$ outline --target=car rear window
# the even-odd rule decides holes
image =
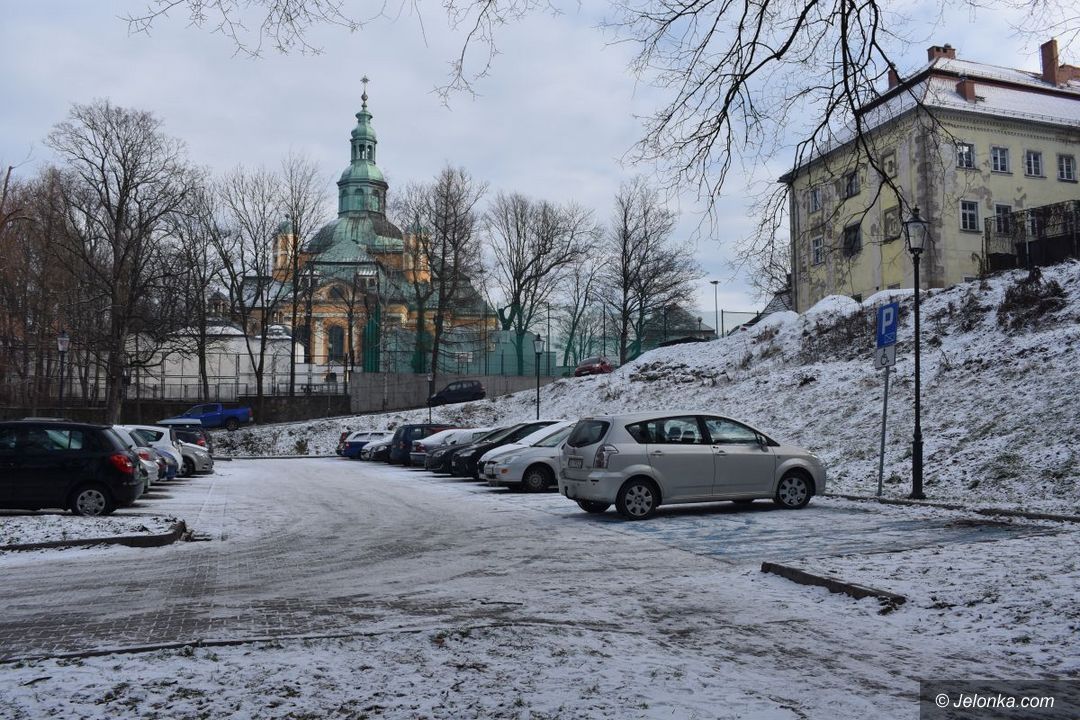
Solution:
[[[145,429],[136,429],[131,432],[138,437],[149,444],[152,444],[160,439],[164,436],[164,432],[153,431]]]
[[[577,448],[592,445],[600,442],[606,434],[610,425],[607,421],[597,420],[580,420],[567,440],[567,445]]]

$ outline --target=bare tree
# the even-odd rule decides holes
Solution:
[[[186,310],[188,322],[184,334],[196,356],[202,400],[210,399],[208,364],[208,351],[212,341],[209,332],[211,318],[210,297],[216,287],[224,287],[222,259],[216,248],[220,245],[225,231],[218,199],[210,188],[203,187],[193,194],[180,212],[176,213],[170,227],[170,232],[176,240],[175,262],[180,272],[176,288],[183,306]]]
[[[656,312],[669,305],[685,302],[689,298],[693,281],[701,277],[701,273],[688,246],[678,243],[672,238],[675,222],[673,213],[662,205],[655,191],[639,178],[623,185],[616,197],[612,226],[609,235],[600,298],[613,317],[618,338],[619,363],[629,360],[633,342],[639,352],[647,320]]]
[[[172,270],[165,261],[164,227],[168,217],[178,211],[196,186],[196,178],[185,157],[183,143],[164,134],[161,121],[147,112],[118,107],[105,100],[86,105],[74,105],[67,120],[54,127],[46,142],[64,162],[70,180],[61,185],[70,224],[65,238],[76,276],[108,301],[106,421],[113,423],[119,420],[128,365],[129,338],[136,332],[151,332],[158,338],[166,337],[174,330],[148,317],[158,311],[171,309],[175,304],[155,303],[169,283]]]
[[[403,261],[408,291],[416,309],[416,321],[414,337],[414,347],[411,362],[413,372],[421,373],[426,371],[429,358],[431,334],[427,329],[429,305],[437,287],[431,280],[430,269],[433,248],[429,232],[424,227],[423,220],[430,220],[434,205],[433,198],[434,186],[420,183],[409,183],[397,194],[392,211],[402,226],[406,227],[413,240],[405,244]]]
[[[493,279],[508,306],[499,312],[502,330],[513,330],[519,375],[524,372],[524,341],[541,308],[553,299],[565,276],[574,264],[582,259],[595,240],[598,231],[589,211],[572,204],[562,207],[543,201],[535,201],[522,195],[499,193],[487,212],[485,225],[489,248],[493,257]]]
[[[565,340],[562,361],[563,366],[579,363],[590,351],[595,339],[595,313],[591,313],[590,298],[596,298],[600,272],[600,263],[585,260],[575,264],[567,275],[561,294],[559,329]]]
[[[480,266],[480,250],[477,229],[479,218],[477,207],[487,187],[476,181],[465,169],[446,166],[423,195],[427,198],[419,215],[420,240],[433,291],[429,300],[432,317],[429,394],[433,394],[439,370],[439,359],[445,332],[449,329],[448,321],[471,276]]]
[[[290,292],[290,331],[295,338],[302,306],[310,304],[311,295],[314,291],[314,284],[302,282],[305,269],[301,262],[303,250],[317,231],[327,197],[326,184],[314,161],[309,158],[291,152],[282,162],[283,207],[287,216],[287,234],[282,238],[286,243],[287,276]],[[296,370],[295,352],[291,352],[289,363],[289,395],[295,395]],[[312,347],[310,319],[305,323],[306,335],[304,339],[305,354],[310,356]]]
[[[219,235],[211,236],[221,261],[232,311],[244,329],[245,348],[255,376],[257,402],[261,411],[264,394],[265,361],[270,340],[269,329],[275,322],[274,316],[291,294],[288,284],[273,277],[274,244],[281,218],[282,182],[277,174],[269,170],[237,168],[219,184],[218,189],[223,207],[226,229]]]

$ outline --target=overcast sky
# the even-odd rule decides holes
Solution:
[[[429,5],[422,22],[407,12],[393,20],[379,21],[354,34],[335,28],[322,29],[311,38],[324,52],[317,56],[266,54],[260,59],[237,56],[229,39],[189,26],[183,13],[158,22],[151,36],[131,35],[121,16],[143,9],[145,0],[0,0],[0,162],[28,175],[51,157],[42,140],[52,125],[64,118],[71,103],[107,98],[121,105],[152,111],[164,120],[167,132],[186,141],[193,161],[222,172],[238,164],[274,166],[291,149],[316,159],[335,198],[333,182],[348,163],[348,138],[360,106],[361,76],[370,76],[369,105],[379,140],[379,164],[394,189],[411,180],[427,181],[447,162],[463,166],[495,190],[517,191],[558,202],[577,200],[607,221],[618,184],[635,174],[649,171],[619,162],[642,132],[638,118],[656,108],[663,98],[626,71],[631,47],[610,44],[584,8],[555,18],[537,15],[503,29],[492,75],[478,85],[478,97],[456,96],[447,109],[432,89],[442,81],[461,40],[435,5]],[[945,16],[936,32],[930,25],[916,29],[904,71],[925,63],[925,46],[950,42],[963,58],[1037,70],[1037,47],[1013,37],[1006,19],[984,12],[963,11]],[[714,295],[709,279],[721,279],[719,305],[731,311],[761,308],[744,276],[734,276],[729,263],[730,241],[748,232],[748,170],[732,175],[721,204],[726,224],[697,239],[697,256],[705,271],[696,303],[711,325]],[[690,238],[701,218],[690,197],[681,201],[679,234]],[[910,7],[913,16],[937,17],[936,3]],[[776,178],[785,167],[756,168],[757,181]]]

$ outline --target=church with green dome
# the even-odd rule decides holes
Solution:
[[[297,315],[301,320],[292,333],[295,340],[304,345],[310,362],[348,367],[370,372],[426,372],[430,359],[424,357],[422,340],[432,319],[420,320],[414,288],[430,282],[430,271],[416,260],[417,228],[403,232],[386,215],[389,186],[377,164],[377,139],[365,89],[350,137],[350,161],[338,180],[338,217],[320,228],[300,251],[301,283],[305,300]],[[444,340],[448,352],[459,356],[480,354],[487,345],[487,334],[496,327],[495,315],[474,287],[465,281],[446,320]],[[297,241],[286,221],[273,242],[274,279],[290,284],[289,250]],[[275,314],[275,320],[286,324],[292,313],[288,303]],[[442,371],[458,369],[452,359]]]

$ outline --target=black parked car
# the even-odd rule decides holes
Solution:
[[[466,430],[465,433],[473,432],[475,436],[464,441],[460,441],[453,444],[445,444],[430,450],[425,459],[425,469],[435,473],[450,473],[452,458],[457,451],[469,446],[476,442],[502,432],[506,428],[488,429]]]
[[[24,420],[0,422],[0,507],[15,509],[68,508],[77,515],[106,515],[118,507],[132,504],[142,492],[147,479],[140,460],[109,427],[63,421]]]
[[[486,395],[486,390],[480,382],[475,380],[466,380],[451,382],[444,388],[430,397],[427,403],[432,406],[483,399]]]
[[[448,429],[454,426],[444,424],[408,424],[397,427],[391,439],[389,454],[386,461],[390,463],[399,463],[407,466],[411,466],[410,453],[413,441],[422,439],[436,432]]]
[[[455,476],[479,478],[478,460],[488,451],[516,441],[542,428],[554,423],[556,421],[544,420],[519,424],[506,429],[463,448],[455,453],[451,460],[451,474]]]

